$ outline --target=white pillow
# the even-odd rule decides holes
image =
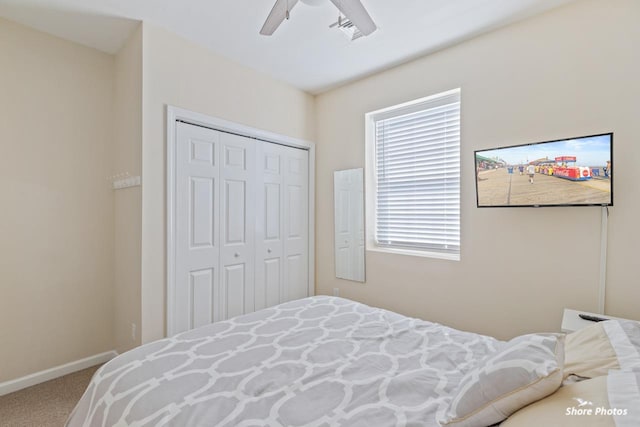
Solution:
[[[563,377],[564,347],[564,334],[531,334],[514,338],[497,351],[486,358],[474,369],[464,376],[443,418],[440,422],[442,426],[469,427],[484,427],[500,422],[519,409],[552,393],[560,387]]]
[[[628,321],[610,320],[596,323],[567,335],[565,346],[565,363],[564,367],[565,377],[573,374],[582,377],[591,378],[606,375],[610,369],[625,369],[640,368],[640,322]]]

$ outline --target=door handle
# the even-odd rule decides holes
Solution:
[[[237,258],[241,255],[240,254],[236,252],[234,255],[235,258]]]

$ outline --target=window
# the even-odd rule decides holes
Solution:
[[[368,228],[367,245],[369,250],[378,250],[459,260],[460,248],[460,89],[443,93],[367,114],[367,210]]]

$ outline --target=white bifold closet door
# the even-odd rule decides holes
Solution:
[[[175,333],[308,295],[308,152],[232,134],[178,122],[177,126],[175,174],[175,273],[172,307],[172,332]]]
[[[260,309],[286,301],[308,296],[308,217],[308,151],[269,143],[261,143],[258,152],[258,175],[259,187],[257,196],[258,210],[258,218],[256,230],[256,271],[255,308]]]

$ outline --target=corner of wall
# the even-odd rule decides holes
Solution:
[[[140,344],[141,318],[141,252],[142,188],[138,186],[114,191],[115,242],[114,251],[114,342],[116,350],[120,353]],[[141,22],[116,55],[114,101],[114,155],[113,174],[127,173],[133,176],[140,176],[142,172],[142,97],[143,31]]]

